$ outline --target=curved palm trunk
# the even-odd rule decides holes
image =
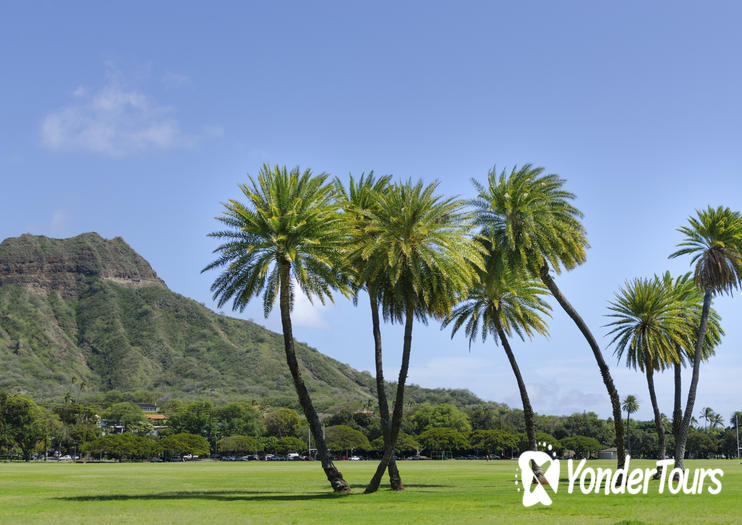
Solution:
[[[581,317],[568,301],[549,274],[549,265],[545,261],[541,268],[540,275],[541,279],[565,311],[573,320],[587,341],[593,353],[611,401],[616,438],[618,468],[623,468],[625,461],[624,434],[619,396],[608,367],[604,360],[599,347],[594,337]]]
[[[389,445],[385,446],[385,450],[380,462],[374,475],[365,490],[365,493],[372,493],[378,490],[382,476],[392,458],[394,448],[396,444],[402,422],[404,399],[404,388],[408,372],[411,349],[412,334],[412,330],[414,318],[414,312],[411,307],[408,307],[405,316],[405,324],[402,361],[399,374],[394,408],[393,410],[391,423]]]
[[[280,269],[280,307],[286,358],[303,411],[308,421],[311,432],[316,444],[319,457],[327,478],[335,492],[346,494],[351,492],[349,484],[345,481],[341,473],[334,465],[330,457],[317,413],[314,408],[306,386],[302,378],[295,352],[290,313],[290,263],[283,262]]]
[[[654,369],[647,365],[646,372],[647,382],[654,414],[655,424],[658,437],[658,452],[660,460],[664,460],[666,451],[666,444],[664,428],[662,424],[661,415],[658,405],[655,390],[653,379]],[[662,472],[662,467],[659,466],[654,477],[656,479],[660,479]]]
[[[369,288],[369,295],[372,318],[373,333],[375,348],[375,360],[377,393],[384,445],[384,450],[388,449],[391,435],[391,424],[385,387],[383,371],[382,346],[378,305],[375,295]],[[388,464],[388,470],[391,488],[398,491],[404,490],[400,474],[393,455]]]
[[[685,469],[683,463],[689,428],[695,403],[696,393],[699,377],[701,355],[706,333],[712,294],[711,290],[705,290],[704,299],[701,318],[695,350],[693,364],[693,368],[686,406],[682,421],[680,426],[676,440],[675,449],[675,468]]]
[[[535,429],[534,416],[527,390],[511,347],[497,315],[494,315],[494,320],[497,332],[501,342],[509,361],[517,382],[523,406],[524,417],[527,437],[530,449],[536,451],[538,448]],[[542,468],[534,462],[532,462],[532,470],[538,481],[534,480],[534,483],[539,483],[542,485],[549,485],[548,480],[544,477]]]

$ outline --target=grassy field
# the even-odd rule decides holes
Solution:
[[[562,482],[551,507],[523,508],[515,482],[516,461],[448,461],[443,462],[401,462],[400,467],[408,491],[396,494],[385,488],[374,495],[363,495],[362,491],[375,466],[374,462],[340,462],[338,466],[353,486],[354,494],[346,497],[332,496],[317,463],[214,462],[149,464],[88,464],[0,463],[0,523],[336,523],[488,523],[610,524],[621,523],[742,523],[742,467],[736,461],[688,461],[687,467],[723,468],[724,472],[722,494],[693,496],[657,494],[654,481],[647,496],[566,494],[566,465],[562,467]],[[614,462],[591,461],[590,466],[616,467]],[[632,461],[632,466],[650,466],[650,462]]]

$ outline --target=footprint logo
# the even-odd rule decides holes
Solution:
[[[523,487],[523,506],[528,507],[541,503],[543,505],[548,506],[552,504],[552,500],[546,489],[535,475],[532,469],[532,462],[542,468],[544,477],[548,483],[549,487],[556,493],[558,489],[558,483],[560,475],[560,462],[556,457],[556,453],[552,451],[552,446],[548,445],[547,449],[551,454],[541,451],[527,451],[520,455],[518,462],[519,469],[522,474],[521,479],[521,483]],[[546,446],[546,443],[539,443],[540,446]],[[519,483],[516,479],[515,484]]]

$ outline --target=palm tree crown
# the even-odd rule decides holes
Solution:
[[[679,360],[678,349],[684,347],[692,335],[682,303],[677,301],[672,289],[666,286],[656,275],[654,279],[635,279],[625,284],[608,307],[611,312],[608,317],[615,319],[607,325],[612,328],[609,333],[613,338],[610,344],[615,346],[615,353],[620,361],[625,354],[626,366],[644,371],[646,366],[656,370],[663,370],[670,364]]]
[[[346,293],[348,288],[343,275],[345,264],[343,252],[347,239],[345,224],[336,207],[334,187],[325,183],[328,174],[313,175],[310,170],[300,171],[298,167],[289,171],[284,167],[263,165],[257,180],[249,176],[249,183],[239,186],[247,201],[247,205],[232,199],[224,205],[224,213],[216,219],[230,228],[208,235],[226,241],[214,250],[220,256],[201,271],[222,267],[226,267],[213,283],[211,289],[220,307],[232,298],[234,309],[244,310],[251,298],[263,292],[264,311],[266,316],[270,313],[279,290],[280,264],[290,264],[293,283],[297,283],[310,300],[316,296],[323,304],[327,299],[332,300],[331,291],[335,287]],[[294,291],[291,287],[291,299],[293,304]]]
[[[548,335],[548,326],[541,315],[550,316],[551,307],[542,297],[548,294],[548,289],[540,282],[529,278],[522,273],[502,265],[497,255],[492,254],[487,257],[485,271],[479,271],[479,280],[471,288],[464,300],[456,306],[450,317],[444,320],[443,327],[452,324],[452,338],[463,325],[470,343],[480,334],[483,342],[491,334],[497,342],[497,322],[502,328],[504,333],[509,337],[515,332],[522,340],[535,334]]]
[[[672,294],[673,301],[675,302],[685,324],[685,338],[680,342],[679,355],[681,364],[690,361],[692,364],[698,328],[701,320],[704,298],[704,292],[697,287],[691,274],[687,273],[673,279],[668,271],[660,277],[663,286]],[[701,352],[701,359],[705,361],[714,355],[716,349],[725,333],[721,326],[721,317],[713,307],[709,307],[708,317],[703,346]]]
[[[634,395],[627,395],[624,400],[622,404],[622,408],[630,414],[635,412],[639,409],[639,405],[637,400]]]
[[[705,210],[697,210],[697,216],[688,218],[689,224],[678,229],[686,238],[677,245],[681,248],[669,256],[672,258],[684,255],[691,255],[691,264],[695,264],[695,281],[700,288],[717,293],[730,293],[742,284],[742,218],[739,213],[726,207],[720,206],[716,208],[709,207]]]
[[[427,315],[445,316],[476,279],[476,268],[483,268],[481,245],[468,236],[473,226],[470,214],[464,210],[464,202],[456,199],[443,199],[435,194],[438,184],[408,183],[393,185],[378,195],[378,203],[370,212],[370,220],[367,227],[369,241],[359,246],[357,254],[352,254],[351,259],[358,255],[367,262],[359,276],[361,283],[383,278],[385,285],[381,299],[384,315],[395,321],[402,321],[409,310],[425,323]]]
[[[576,196],[562,188],[566,181],[555,174],[543,175],[544,169],[527,164],[520,168],[515,167],[508,173],[504,170],[498,174],[495,168],[489,171],[486,186],[473,181],[478,193],[473,203],[478,212],[478,223],[485,227],[487,235],[492,238],[493,244],[502,248],[504,256],[511,266],[518,266],[528,269],[532,274],[537,276],[546,260],[558,274],[562,266],[569,270],[585,261],[585,250],[589,246],[584,228],[580,221],[582,213],[569,202]]]

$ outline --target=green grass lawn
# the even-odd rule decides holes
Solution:
[[[386,488],[373,495],[361,494],[375,467],[375,462],[339,462],[338,466],[353,486],[354,495],[342,497],[332,495],[318,462],[243,462],[235,463],[211,462],[150,464],[146,463],[101,464],[0,463],[0,523],[328,523],[345,524],[368,523],[471,523],[475,522],[572,524],[583,523],[742,523],[742,467],[735,461],[688,461],[686,467],[724,468],[723,489],[720,495],[658,495],[653,481],[648,496],[566,494],[566,465],[562,466],[562,482],[551,506],[524,508],[514,482],[517,465],[515,461],[450,461],[400,462],[400,468],[407,490],[396,494]],[[615,467],[615,462],[591,461],[588,466]],[[650,461],[632,461],[632,466],[651,466]]]

